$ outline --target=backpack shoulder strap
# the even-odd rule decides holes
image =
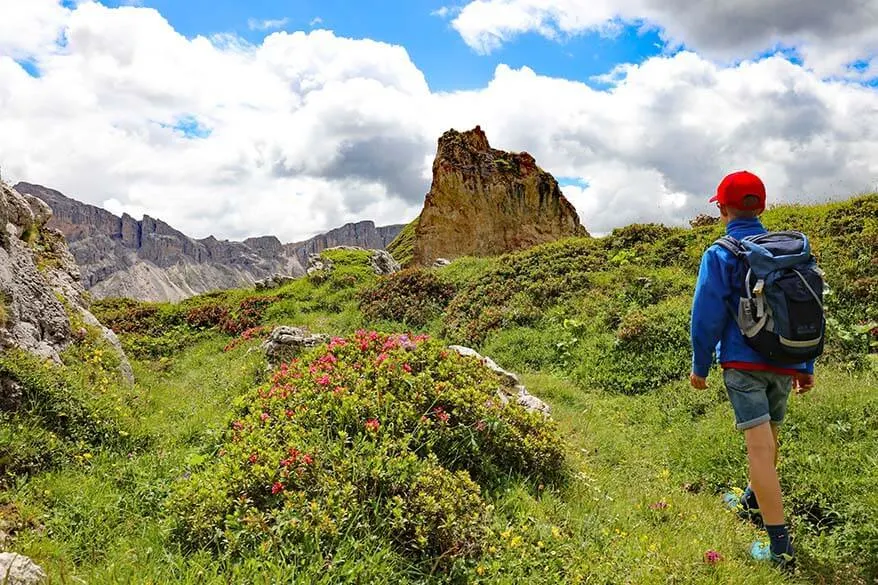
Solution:
[[[729,235],[725,235],[714,242],[714,244],[723,248],[738,258],[744,257],[746,254],[746,250],[741,242]]]

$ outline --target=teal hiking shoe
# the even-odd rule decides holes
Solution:
[[[794,556],[790,554],[775,555],[771,552],[770,543],[766,541],[756,541],[751,545],[750,554],[754,560],[762,562],[771,562],[780,569],[790,570],[794,567],[795,561]]]
[[[743,520],[749,521],[758,527],[762,527],[763,523],[761,514],[758,508],[752,508],[748,507],[744,504],[743,497],[744,491],[734,487],[731,491],[724,494],[723,499],[724,504],[727,509],[735,513]]]

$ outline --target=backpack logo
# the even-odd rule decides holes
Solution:
[[[784,364],[794,364],[814,359],[823,353],[826,323],[823,303],[824,285],[823,272],[812,257],[807,235],[794,231],[781,231],[749,236],[739,241],[727,235],[714,242],[738,257],[741,294],[737,309],[731,311],[748,345],[769,360]]]

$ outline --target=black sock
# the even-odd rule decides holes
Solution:
[[[788,555],[793,556],[794,552],[790,538],[788,528],[786,524],[780,525],[766,525],[765,528],[770,538],[770,543],[771,553],[775,556]]]
[[[751,486],[748,485],[743,494],[741,500],[742,506],[744,510],[758,510],[759,508],[755,492],[753,491]]]

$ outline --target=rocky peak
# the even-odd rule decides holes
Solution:
[[[414,225],[413,264],[429,266],[438,258],[451,259],[465,255],[488,256],[522,249],[538,244],[570,236],[588,236],[574,208],[561,192],[557,180],[537,165],[533,156],[526,152],[514,153],[492,148],[484,131],[478,126],[468,131],[447,130],[439,139],[433,166],[433,181],[422,212]]]

